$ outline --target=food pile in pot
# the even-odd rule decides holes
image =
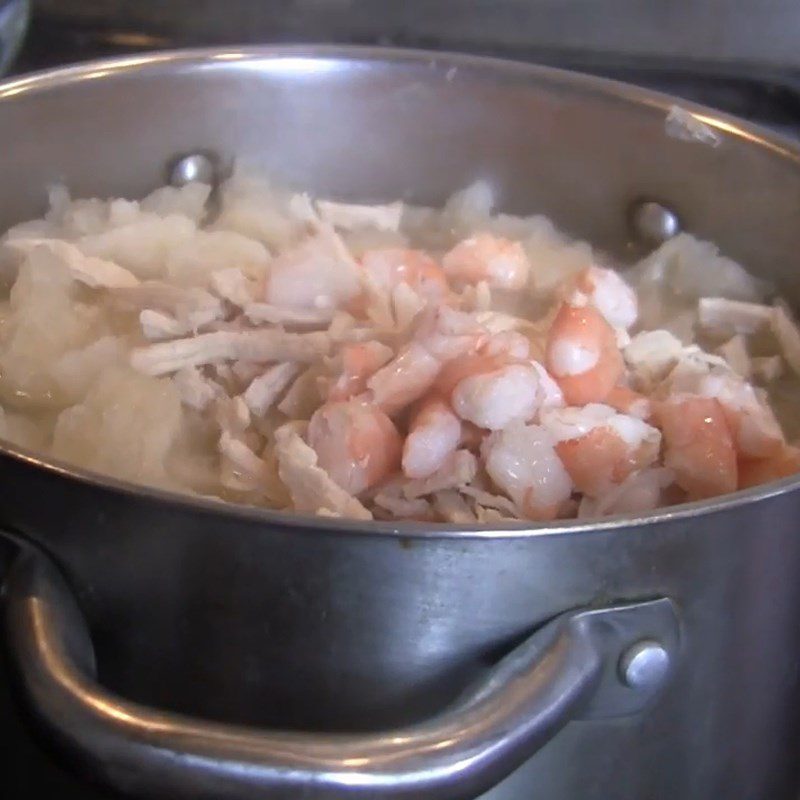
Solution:
[[[800,384],[800,334],[789,313],[768,287],[708,244],[680,234],[625,271],[601,253],[562,234],[545,218],[494,214],[490,187],[477,183],[437,210],[403,205],[351,205],[284,191],[240,170],[221,187],[213,205],[205,184],[161,188],[142,200],[72,200],[64,187],[53,188],[46,217],[11,228],[3,240],[2,275],[8,290],[0,306],[0,433],[6,440],[93,471],[143,484],[280,509],[335,517],[485,524],[512,519],[541,521],[643,512],[663,505],[713,497],[791,474],[800,468],[800,451],[786,441]]]

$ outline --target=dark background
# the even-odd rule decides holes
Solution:
[[[551,64],[629,81],[683,96],[793,133],[800,132],[800,0],[33,0],[29,35],[12,71],[19,72],[102,56],[173,47],[280,42],[335,42],[467,51]]]

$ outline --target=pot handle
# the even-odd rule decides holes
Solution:
[[[12,665],[34,717],[54,744],[80,769],[110,787],[131,796],[228,800],[302,797],[311,800],[347,798],[441,800],[475,797],[495,785],[540,749],[570,720],[627,715],[639,711],[660,692],[678,656],[679,628],[673,603],[665,599],[566,613],[549,622],[504,657],[460,699],[434,717],[408,727],[372,734],[346,734],[263,731],[199,720],[142,706],[112,694],[97,682],[93,650],[87,626],[67,585],[48,557],[27,546],[12,563],[5,582],[5,615]]]

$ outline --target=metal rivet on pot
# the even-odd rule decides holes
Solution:
[[[643,640],[633,645],[622,655],[619,665],[620,679],[629,687],[635,689],[652,689],[660,685],[666,676],[670,666],[670,655],[661,643],[653,640]]]
[[[179,188],[191,182],[196,181],[212,185],[216,184],[217,174],[216,166],[212,158],[203,153],[192,153],[178,158],[171,163],[169,169],[169,184]]]
[[[631,217],[631,222],[634,233],[639,240],[648,244],[661,244],[679,233],[681,229],[680,222],[676,213],[667,207],[655,201],[640,201],[633,206]]]

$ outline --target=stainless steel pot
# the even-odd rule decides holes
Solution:
[[[600,524],[470,530],[302,519],[143,490],[86,474],[7,447],[0,450],[0,519],[4,525],[6,630],[22,693],[46,737],[77,768],[131,795],[176,798],[462,798],[580,800],[780,800],[796,796],[800,649],[800,548],[797,479],[718,500]],[[162,181],[164,164],[177,153],[202,149],[258,161],[280,180],[353,199],[402,197],[434,204],[476,176],[493,181],[505,210],[547,212],[572,232],[620,254],[630,248],[629,211],[638,198],[653,198],[675,209],[684,225],[777,282],[789,299],[800,300],[793,270],[799,247],[800,154],[795,145],[739,122],[689,106],[706,136],[666,135],[669,98],[612,83],[542,68],[463,57],[364,50],[270,49],[163,54],[71,68],[0,84],[0,150],[4,156],[1,225],[42,212],[44,185],[63,178],[77,194],[141,194]]]

